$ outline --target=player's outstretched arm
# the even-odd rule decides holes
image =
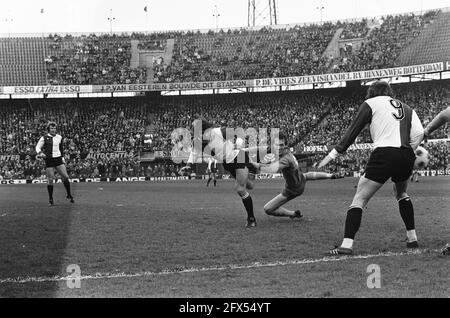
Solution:
[[[450,107],[448,107],[448,108],[439,113],[427,126],[424,131],[424,133],[425,137],[429,137],[432,133],[443,125],[447,122],[450,122]]]
[[[329,163],[335,159],[339,156],[339,154],[336,149],[333,149],[319,164],[317,167],[319,169],[325,166]]]
[[[341,154],[345,153],[345,152],[356,139],[359,134],[364,128],[368,124],[371,122],[372,115],[372,111],[369,105],[365,101],[360,107],[356,116],[353,120],[350,126],[338,144],[321,162],[318,166],[318,168],[322,168],[330,162],[335,159]]]

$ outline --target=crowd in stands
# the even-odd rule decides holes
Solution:
[[[366,88],[356,89],[347,88],[302,91],[185,96],[169,96],[152,99],[143,97],[125,98],[100,98],[21,100],[0,100],[0,155],[17,155],[2,162],[0,173],[4,179],[18,173],[27,176],[41,176],[43,163],[22,155],[33,155],[36,143],[45,132],[47,121],[55,121],[58,125],[58,132],[64,137],[63,146],[64,152],[69,156],[68,167],[72,175],[93,175],[126,176],[130,174],[172,176],[178,169],[168,170],[157,166],[145,169],[139,168],[136,161],[140,154],[159,152],[170,158],[172,148],[178,142],[172,133],[176,128],[185,128],[192,131],[191,124],[193,120],[202,117],[217,126],[266,129],[269,136],[271,128],[281,128],[289,137],[289,143],[300,154],[305,146],[333,146],[344,133],[365,98]],[[425,126],[437,113],[450,105],[450,91],[447,81],[395,85],[394,90],[396,97],[415,108]],[[443,146],[432,145],[432,161],[431,166],[448,165],[448,143]],[[344,163],[338,161],[338,166],[344,166],[348,169],[356,169],[363,166],[367,159],[361,151],[361,156],[350,153]],[[434,138],[450,138],[450,128],[449,124],[434,134]],[[371,143],[369,132],[367,128],[357,139],[357,143]],[[99,156],[105,154],[122,154],[119,156]]]
[[[343,31],[341,34],[340,39],[346,39],[365,38],[368,33],[370,29],[368,25],[368,20],[366,19],[362,19],[362,21],[358,21],[353,23],[343,23]]]
[[[388,68],[397,66],[396,61],[404,49],[420,34],[421,30],[433,21],[436,17],[439,11],[429,11],[422,15],[410,14],[405,15],[389,16],[383,18],[380,27],[375,27],[370,33],[359,50],[347,51],[341,57],[338,63],[334,63],[333,72],[349,72],[357,70],[370,70]]]
[[[56,35],[51,38],[52,40],[49,45],[49,54],[45,60],[47,75],[47,82],[52,85],[68,85],[75,84],[86,85],[95,84],[99,85],[104,84],[137,84],[146,82],[146,68],[139,67],[132,69],[130,65],[131,55],[131,43],[129,37],[117,36],[104,36],[98,37],[94,34],[88,36],[72,37],[73,36],[60,37]]]
[[[394,67],[400,54],[420,33],[426,26],[433,22],[439,11],[429,11],[424,14],[389,15],[378,20],[364,20],[353,22],[329,22],[317,24],[287,26],[283,28],[265,27],[255,30],[245,28],[215,32],[185,31],[112,35],[65,36],[51,35],[48,47],[49,54],[46,59],[47,82],[54,85],[73,84],[130,84],[147,82],[147,68],[152,68],[153,77],[150,81],[163,83],[180,82],[230,80],[295,76],[354,71]],[[171,61],[164,61],[163,56],[145,67],[131,68],[131,44],[133,40],[138,42],[137,51],[154,51],[165,52],[167,40],[173,40],[174,44]],[[331,56],[325,51],[339,28],[343,30],[339,40],[363,39],[361,47],[353,49],[350,41],[341,52],[341,56]]]
[[[213,34],[196,34],[176,38],[172,63],[169,65],[155,66],[155,82],[180,82],[226,80],[233,80],[255,78],[278,77],[317,73],[326,70],[327,59],[322,55],[336,31],[337,25],[329,23],[321,25],[297,26],[287,29],[276,29],[266,28],[256,31],[234,33],[230,31]]]

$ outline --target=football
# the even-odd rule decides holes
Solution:
[[[419,170],[424,169],[428,166],[429,162],[429,155],[428,151],[424,148],[420,146],[415,150],[416,159],[414,165],[414,169]]]

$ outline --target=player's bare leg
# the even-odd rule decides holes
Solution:
[[[293,219],[302,217],[302,216],[299,210],[295,211],[289,210],[285,208],[281,207],[285,204],[291,200],[289,199],[282,194],[280,194],[274,198],[270,201],[264,206],[264,210],[266,214],[271,216],[278,217],[289,217]]]
[[[330,253],[334,255],[341,254],[352,254],[353,246],[353,242],[356,234],[359,229],[361,222],[363,209],[364,209],[372,196],[384,185],[368,179],[362,176],[359,181],[356,193],[353,199],[353,201],[347,213],[345,228],[344,239],[340,247],[330,251]]]
[[[399,182],[394,184],[394,193],[399,205],[399,209],[401,216],[406,228],[407,234],[407,248],[416,248],[418,247],[416,231],[415,232],[414,211],[413,205],[409,196],[407,193],[408,180],[405,181]]]
[[[307,172],[309,173],[304,173],[304,175],[307,181],[328,180],[326,179],[337,179],[342,177],[336,174],[335,174],[320,172]]]
[[[47,187],[49,198],[49,205],[53,206],[54,205],[53,194],[54,185],[55,172],[53,167],[49,168],[46,168],[47,183]]]
[[[248,172],[248,176],[247,180],[246,187],[248,190],[253,190],[255,185],[256,174],[252,172]]]
[[[69,178],[65,165],[61,165],[55,168],[57,169],[57,170],[60,175],[61,175],[64,186],[66,190],[67,196],[66,198],[70,200],[71,203],[74,203],[74,201],[73,197],[71,193]]]
[[[247,190],[248,179],[249,173],[247,168],[242,169],[236,169],[236,190],[238,194],[241,198],[247,213],[247,228],[256,227],[256,221],[253,210],[253,202],[251,197]]]

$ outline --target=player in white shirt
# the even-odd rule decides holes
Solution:
[[[217,165],[218,161],[214,158],[210,158],[208,162],[208,166],[207,171],[208,177],[207,186],[208,188],[211,181],[212,179],[213,181],[214,187],[216,187],[217,182],[216,178],[217,170],[218,172]]]
[[[415,159],[415,150],[419,145],[423,138],[424,129],[415,111],[408,105],[392,97],[393,93],[389,83],[382,81],[377,81],[369,87],[366,101],[361,105],[357,114],[351,125],[337,146],[319,163],[319,169],[346,151],[366,125],[370,123],[370,132],[375,148],[370,157],[365,170],[365,174],[361,177],[354,197],[346,218],[344,238],[341,246],[329,251],[333,255],[344,254],[348,255],[353,254],[353,242],[361,223],[362,213],[368,202],[390,177],[394,183],[394,188],[401,216],[405,224],[407,232],[407,248],[414,248],[418,247],[414,221],[414,211],[412,203],[406,191],[409,179],[412,173]]]
[[[41,137],[36,147],[37,158],[45,159],[47,180],[48,182],[47,187],[49,198],[49,203],[52,207],[54,203],[53,196],[53,185],[55,177],[55,168],[61,176],[63,183],[67,193],[67,198],[71,203],[75,203],[71,193],[70,186],[69,177],[65,166],[65,162],[63,154],[62,141],[62,136],[56,133],[57,127],[56,123],[50,122],[47,126],[47,134]]]
[[[191,152],[186,166],[180,170],[180,174],[191,169],[193,164],[202,161],[203,154],[210,155],[219,162],[223,164],[224,169],[229,172],[236,181],[236,189],[237,193],[241,198],[247,213],[247,228],[252,228],[256,226],[256,219],[254,215],[252,198],[247,190],[253,190],[256,171],[255,167],[250,163],[249,154],[244,150],[240,149],[236,149],[234,141],[235,135],[227,128],[215,128],[209,123],[203,120],[194,120],[194,134],[196,129],[201,131],[201,136],[194,136],[194,146]]]

